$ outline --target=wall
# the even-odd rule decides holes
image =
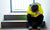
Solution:
[[[10,0],[0,0],[0,22],[3,21],[3,16],[4,14],[9,14],[10,13]],[[1,27],[1,25],[0,26]],[[1,24],[1,23],[0,23]]]

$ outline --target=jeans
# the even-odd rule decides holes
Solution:
[[[41,14],[37,17],[35,18],[36,17],[31,17],[31,15],[29,14],[27,14],[28,25],[31,25],[33,29],[36,29],[43,21],[44,16]]]

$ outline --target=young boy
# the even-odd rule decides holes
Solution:
[[[32,5],[28,7],[27,13],[27,17],[28,23],[31,27],[32,25],[32,29],[34,30],[37,30],[37,28],[43,21],[43,11],[40,4],[39,3],[36,3],[32,4]]]

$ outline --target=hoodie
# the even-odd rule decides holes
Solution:
[[[41,14],[43,14],[43,10],[41,6],[42,5],[38,3],[34,3],[31,5],[37,4],[39,8],[38,7],[38,12],[39,10],[40,14],[36,14],[36,13],[31,11],[31,6],[28,7],[27,14],[30,14],[34,16],[32,17],[37,17]]]

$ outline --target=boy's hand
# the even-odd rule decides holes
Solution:
[[[40,14],[39,10],[38,12],[37,10],[36,14]]]
[[[33,15],[30,16],[33,17]]]

